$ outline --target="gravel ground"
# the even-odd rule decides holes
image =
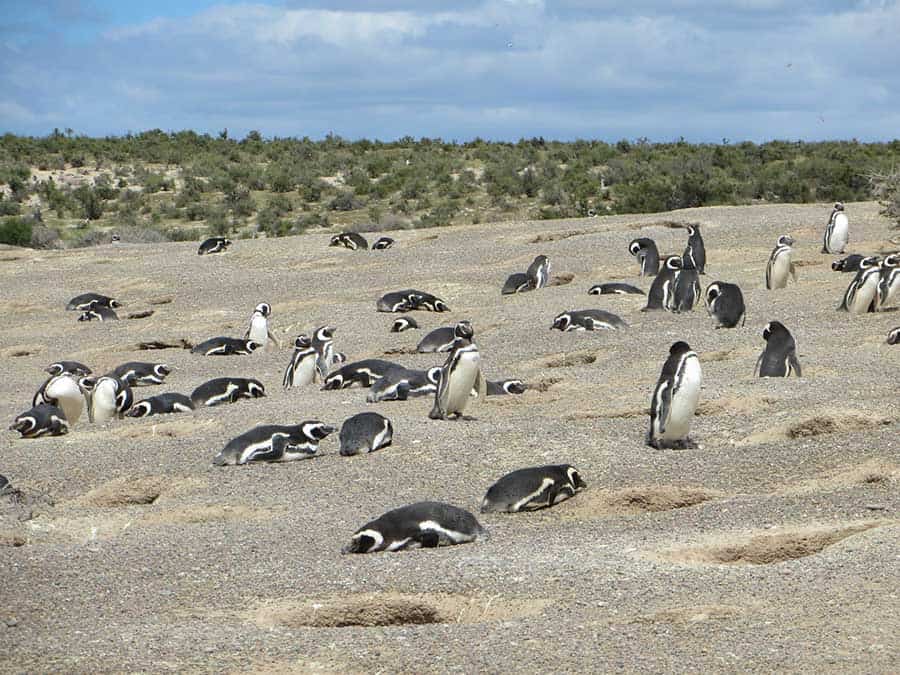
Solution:
[[[4,385],[0,420],[26,410],[49,362],[64,358],[81,360],[101,373],[126,360],[158,360],[175,367],[164,386],[135,389],[137,395],[190,390],[211,377],[231,374],[260,378],[268,396],[199,412],[91,425],[84,419],[65,437],[30,440],[0,432],[0,471],[22,490],[18,503],[0,496],[0,671],[189,671],[326,672],[792,671],[895,672],[900,658],[900,369],[900,347],[884,344],[900,313],[852,316],[834,311],[852,277],[830,271],[832,257],[818,253],[830,204],[706,208],[643,216],[493,224],[396,233],[397,245],[388,251],[356,252],[328,247],[328,234],[237,242],[225,255],[198,257],[195,244],[119,245],[60,252],[0,249],[0,352]],[[337,327],[335,347],[353,359],[383,357],[421,368],[442,362],[440,355],[406,354],[427,330],[471,318],[488,378],[520,377],[533,387],[521,396],[493,397],[471,408],[471,421],[428,421],[431,399],[367,405],[364,390],[280,389],[293,337],[326,322]],[[487,486],[509,470],[558,461],[574,464],[590,486],[572,501],[532,514],[478,514],[491,536],[469,545],[389,554],[341,556],[339,550],[360,525],[393,507],[424,499],[446,501],[476,512]],[[666,222],[700,222],[710,261],[702,285],[718,279],[741,284],[748,306],[746,327],[716,331],[702,306],[689,314],[641,313],[642,297],[587,296],[591,284],[620,279],[648,289],[626,247],[634,236],[654,237],[663,253],[681,253],[687,235]],[[336,433],[322,443],[318,457],[284,464],[214,467],[211,458],[227,441],[256,424],[319,419],[333,424],[372,408],[393,419],[395,444],[370,456],[340,457]],[[656,451],[644,445],[650,396],[671,342],[683,338],[700,354],[705,382],[693,433],[701,448]],[[274,330],[284,345],[244,357],[202,358],[182,348],[139,352],[139,341],[196,342],[215,335],[240,335],[255,304],[272,303]],[[766,321],[784,322],[797,340],[804,378],[761,380],[751,376]],[[423,330],[391,335],[393,315],[375,313],[375,300],[384,292],[411,287],[435,293],[451,306],[450,314],[415,313]],[[873,203],[848,204],[852,253],[898,249],[896,232]],[[63,309],[68,298],[88,290],[111,294],[126,303],[119,315],[154,310],[148,318],[84,324]],[[561,334],[547,329],[561,310],[601,308],[621,314],[630,328],[615,332]],[[778,235],[793,234],[800,282],[780,291],[764,290],[764,265]],[[524,270],[537,254],[549,255],[555,276],[570,282],[509,298],[498,293],[508,273]]]

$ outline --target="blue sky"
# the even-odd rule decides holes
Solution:
[[[209,0],[157,0],[151,3],[107,0],[0,0],[0,132],[45,135],[56,127],[90,135],[120,134],[154,128],[215,133],[226,127],[234,138],[256,128],[265,136],[323,136],[330,132],[349,138],[392,139],[407,135],[463,140],[475,137],[516,140],[521,137],[673,140],[682,136],[691,141],[858,138],[862,140],[890,140],[900,135],[900,0],[692,0],[615,2],[603,0],[436,0],[233,2]]]

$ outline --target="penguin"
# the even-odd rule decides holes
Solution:
[[[787,235],[782,235],[778,239],[775,247],[770,255],[766,269],[766,288],[770,290],[785,288],[788,282],[788,276],[792,277],[795,283],[797,282],[796,270],[792,260],[794,239]]]
[[[797,358],[795,340],[787,328],[781,322],[773,321],[765,325],[762,336],[766,342],[766,346],[758,358],[754,370],[754,375],[758,372],[760,377],[786,377],[793,374],[798,377],[802,376],[801,366]]]
[[[393,433],[393,426],[389,419],[375,412],[362,412],[347,419],[342,425],[339,436],[340,442],[340,456],[352,456],[363,452],[370,453],[391,445]]]
[[[849,224],[848,219],[844,211],[844,204],[838,201],[834,206],[824,233],[822,253],[843,254],[849,239]]]
[[[584,310],[573,310],[562,313],[556,316],[550,328],[559,330],[563,332],[576,331],[615,330],[622,328],[626,328],[627,324],[617,315],[603,310],[595,309],[586,309]]]
[[[208,381],[197,387],[192,393],[190,398],[195,408],[216,406],[225,403],[233,403],[242,398],[257,398],[265,396],[265,389],[261,382],[255,379],[236,377],[220,377]]]
[[[392,247],[394,245],[395,241],[392,237],[382,236],[377,239],[372,246],[372,250],[385,250]]]
[[[319,356],[318,351],[312,347],[312,341],[307,335],[301,334],[294,340],[294,351],[290,361],[284,373],[282,385],[285,389],[297,386],[304,386],[315,382],[317,374],[317,363]]]
[[[549,258],[545,255],[539,255],[533,261],[527,270],[526,275],[528,279],[530,289],[534,290],[546,287],[549,282],[550,276],[550,263]]]
[[[467,543],[487,534],[472,513],[455,506],[438,502],[419,502],[391,510],[364,525],[353,535],[349,544],[341,549],[342,554],[359,554],[383,551],[397,551],[419,547],[426,548]]]
[[[629,252],[638,260],[640,267],[640,276],[656,276],[660,268],[660,256],[655,242],[649,238],[636,238],[629,245]]]
[[[509,380],[493,381],[487,381],[486,388],[486,395],[490,396],[494,395],[523,394],[527,387],[521,380],[514,379]]]
[[[877,256],[868,256],[861,261],[859,270],[845,292],[841,304],[837,311],[846,311],[852,314],[862,314],[875,311],[878,303],[878,292],[881,279],[881,270]]]
[[[531,290],[530,285],[531,281],[526,273],[513,273],[506,280],[501,290],[501,295],[510,295]]]
[[[688,236],[688,240],[687,245],[682,257],[685,269],[692,268],[696,269],[698,274],[705,274],[706,255],[704,242],[700,232],[700,228],[699,224],[692,224],[687,226]]]
[[[402,316],[394,320],[391,327],[390,332],[397,333],[412,329],[418,329],[419,325],[413,317],[409,316]]]
[[[121,417],[131,406],[133,402],[133,395],[131,389],[125,382],[114,376],[105,375],[91,382],[87,388],[87,404],[89,420],[94,423],[103,423],[116,417]]]
[[[453,349],[441,369],[433,407],[429,414],[429,419],[448,419],[452,414],[457,420],[461,417],[473,391],[477,392],[477,397],[482,398],[486,395],[486,382],[480,368],[480,354],[474,340],[474,329],[469,321],[461,321],[456,324],[455,331],[456,340]]]
[[[198,255],[202,255],[225,252],[232,243],[228,238],[216,236],[208,238],[201,243],[198,249]]]
[[[455,326],[445,326],[431,331],[422,338],[417,345],[416,351],[420,353],[437,353],[450,351],[454,345],[455,335]]]
[[[625,283],[611,282],[592,285],[588,291],[588,294],[593,295],[620,294],[628,294],[645,295],[644,291],[632,285]]]
[[[113,369],[109,374],[122,380],[131,387],[153,385],[158,385],[163,383],[166,376],[172,371],[166,364],[159,363],[133,362],[127,362]]]
[[[52,376],[38,389],[32,400],[32,406],[36,407],[42,404],[50,404],[61,409],[69,426],[73,427],[78,421],[85,407],[86,399],[85,384],[88,379],[78,377],[68,373]]]
[[[366,398],[367,402],[372,403],[387,401],[401,401],[413,397],[423,396],[435,393],[440,376],[441,366],[433,367],[426,370],[413,370],[399,367],[390,370],[382,377],[372,382],[369,393]]]
[[[739,323],[743,326],[745,322],[745,305],[742,292],[738,285],[719,281],[711,283],[707,288],[705,299],[708,313],[716,322],[715,328],[735,328]]]
[[[698,271],[692,267],[685,266],[682,262],[683,268],[677,275],[675,280],[673,304],[671,311],[678,313],[688,311],[692,311],[694,303],[700,298],[701,294]]]
[[[887,344],[893,345],[900,344],[900,327],[896,327],[889,332],[886,341]]]
[[[66,310],[72,310],[83,311],[95,307],[103,307],[112,309],[117,308],[122,306],[120,302],[110,297],[96,293],[84,293],[73,298],[66,304]]]
[[[404,312],[422,309],[435,312],[451,311],[443,300],[429,293],[411,289],[387,293],[377,300],[376,307],[378,312]]]
[[[0,496],[13,493],[15,491],[10,482],[4,475],[0,475]]]
[[[118,315],[112,308],[95,304],[92,304],[82,312],[76,321],[83,322],[87,322],[95,320],[102,322],[104,321],[117,320],[119,319]]]
[[[348,388],[354,384],[358,384],[365,388],[372,386],[373,382],[382,378],[389,372],[397,369],[406,370],[402,365],[379,359],[367,359],[347,364],[329,374],[324,380],[322,390],[332,390]]]
[[[578,492],[587,487],[579,473],[573,466],[565,464],[524,468],[508,473],[495,482],[487,491],[481,506],[481,512],[504,512],[511,513],[534,510],[549,507],[572,497]]]
[[[367,240],[360,234],[352,232],[345,232],[332,236],[329,246],[342,246],[351,250],[368,250],[369,246]]]
[[[266,347],[270,338],[280,348],[280,343],[277,338],[273,335],[269,327],[269,320],[272,314],[271,306],[267,303],[260,303],[255,308],[250,318],[250,322],[247,330],[244,335],[245,340],[251,340],[261,347]]]
[[[190,397],[179,393],[170,392],[157,395],[144,399],[133,405],[130,409],[125,412],[125,417],[138,418],[154,415],[187,412],[193,411],[195,407]]]
[[[670,347],[669,355],[663,367],[651,400],[650,427],[647,443],[653,448],[695,447],[689,437],[690,428],[698,403],[702,381],[702,372],[698,356],[685,341],[677,341]]]
[[[859,254],[851,254],[844,258],[833,261],[831,265],[832,270],[843,273],[856,272],[858,271],[860,262],[866,257]]]
[[[203,356],[247,355],[253,353],[260,345],[253,340],[224,337],[223,336],[211,338],[198,344],[191,348],[191,353],[205,355]]]
[[[59,361],[49,365],[43,370],[51,375],[58,375],[66,373],[80,377],[89,375],[93,372],[89,367],[79,362],[73,361]]]
[[[878,307],[881,308],[887,307],[893,303],[895,299],[900,298],[900,253],[893,253],[888,255],[882,260],[878,293]]]
[[[258,426],[234,438],[215,456],[212,463],[217,466],[240,465],[252,462],[283,462],[296,460],[314,455],[318,450],[319,442],[335,431],[335,428],[318,421],[306,421],[296,425],[264,425]]]
[[[315,330],[311,340],[311,346],[317,353],[316,367],[319,377],[324,380],[332,366],[336,361],[333,345],[333,337],[336,329],[330,326],[323,326]]]
[[[651,285],[648,295],[647,305],[640,311],[663,310],[671,311],[675,305],[675,289],[677,280],[683,266],[682,257],[673,255],[666,258]]]
[[[64,413],[60,408],[54,405],[45,403],[34,406],[29,410],[17,416],[9,429],[20,433],[22,438],[37,438],[43,436],[59,436],[68,433],[69,425]]]

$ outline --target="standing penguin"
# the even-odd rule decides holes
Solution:
[[[886,256],[881,263],[881,269],[878,294],[878,307],[881,308],[887,307],[895,301],[900,295],[900,253],[893,253]]]
[[[105,375],[92,382],[88,389],[88,408],[89,420],[94,423],[103,423],[115,417],[121,417],[125,411],[129,409],[133,402],[133,395],[130,387],[117,377]]]
[[[486,382],[480,368],[480,354],[474,340],[474,329],[469,321],[460,321],[455,328],[456,341],[453,349],[442,367],[436,392],[434,406],[428,416],[432,419],[446,419],[453,414],[457,419],[461,416],[473,391],[477,390],[479,401],[486,395]]]
[[[666,310],[671,311],[675,305],[675,289],[678,277],[683,267],[683,262],[681,257],[674,255],[666,258],[661,270],[657,274],[651,285],[647,305],[640,311],[657,310]]]
[[[686,342],[678,341],[671,346],[651,401],[650,426],[648,445],[655,448],[694,447],[689,435],[691,423],[698,403],[702,381],[702,372],[698,356]]]
[[[718,281],[708,285],[706,292],[706,303],[708,314],[716,320],[716,328],[735,328],[740,322],[742,326],[745,321],[745,304],[741,289],[735,284]]]
[[[363,412],[348,418],[342,425],[339,436],[340,442],[340,454],[345,457],[362,453],[370,453],[392,444],[393,426],[389,419],[375,412]]]
[[[771,321],[764,328],[762,336],[766,343],[765,348],[758,358],[754,371],[754,375],[758,371],[760,377],[786,377],[793,374],[798,377],[802,376],[801,367],[796,354],[796,342],[787,328],[781,323],[777,321]]]
[[[251,340],[260,346],[265,348],[270,338],[280,348],[280,343],[277,338],[273,335],[269,328],[269,319],[272,313],[271,306],[267,303],[261,303],[256,306],[251,316],[249,326],[243,338]]]
[[[527,270],[526,275],[528,279],[530,289],[538,289],[546,287],[549,281],[550,275],[550,262],[548,257],[544,255],[539,255],[533,261]]]
[[[315,382],[319,355],[318,351],[312,346],[312,342],[307,335],[301,334],[294,340],[294,351],[283,377],[283,387],[288,388],[307,385]]]
[[[698,224],[693,224],[687,226],[688,236],[688,240],[687,245],[682,257],[686,269],[692,267],[696,269],[699,274],[705,274],[706,255],[704,242],[700,232],[700,228]]]
[[[336,329],[330,326],[322,326],[314,332],[311,342],[311,346],[316,350],[317,354],[316,368],[320,378],[324,381],[331,367],[336,361],[333,345],[333,337]]]
[[[676,276],[674,291],[674,299],[672,311],[678,313],[686,311],[692,311],[694,303],[700,298],[701,293],[698,272],[694,267],[683,264],[683,268]]]
[[[859,270],[845,292],[841,304],[838,308],[839,311],[846,311],[852,314],[862,314],[875,311],[878,303],[878,293],[881,276],[881,270],[877,256],[870,256],[863,259],[860,263]]]
[[[849,240],[849,222],[844,210],[844,206],[842,202],[835,203],[823,236],[823,246],[822,253],[838,254],[843,253]]]
[[[655,243],[652,239],[646,238],[636,238],[629,245],[629,252],[638,260],[640,267],[640,276],[655,276],[659,272],[660,262],[659,252]]]
[[[766,287],[768,290],[786,288],[788,281],[790,275],[796,284],[796,271],[792,259],[794,239],[787,235],[783,235],[778,238],[776,246],[770,255],[766,269]]]
[[[31,404],[36,407],[42,404],[48,404],[56,406],[62,410],[70,427],[75,425],[79,419],[84,409],[86,396],[85,387],[83,383],[87,382],[87,378],[79,378],[69,373],[62,374],[50,377],[35,394]]]

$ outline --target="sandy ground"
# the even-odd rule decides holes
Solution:
[[[545,222],[515,222],[397,233],[393,250],[363,253],[327,247],[328,235],[236,242],[227,255],[198,257],[195,244],[119,245],[57,252],[0,250],[0,348],[3,384],[0,419],[7,421],[26,409],[48,363],[63,358],[82,360],[101,373],[126,360],[161,360],[176,368],[165,386],[136,389],[138,395],[190,390],[210,377],[231,374],[258,377],[268,387],[268,397],[188,414],[89,425],[85,419],[66,437],[21,441],[14,432],[0,432],[0,471],[23,491],[19,505],[0,497],[0,634],[2,671],[512,672],[585,671],[895,671],[900,660],[900,347],[884,343],[900,312],[854,317],[834,311],[851,277],[830,271],[832,257],[818,253],[828,205],[707,208],[656,215]],[[366,390],[280,389],[294,334],[328,322],[337,327],[336,347],[354,360],[412,348],[426,330],[464,318],[473,320],[488,378],[520,377],[533,387],[522,396],[494,397],[471,409],[473,422],[428,421],[431,399],[366,405]],[[553,462],[575,464],[590,487],[574,499],[541,513],[478,516],[492,536],[469,545],[391,554],[340,556],[340,549],[359,526],[390,508],[422,499],[443,500],[476,512],[487,486],[510,469]],[[663,221],[701,222],[710,261],[705,279],[739,282],[749,305],[746,327],[716,331],[702,307],[686,315],[640,312],[642,298],[586,295],[591,284],[607,280],[640,281],[626,244],[637,235],[654,237],[663,253],[681,253],[687,235]],[[394,420],[395,445],[369,456],[340,457],[336,434],[322,443],[317,458],[284,464],[213,468],[211,458],[228,440],[256,424],[319,419],[334,424],[369,408]],[[704,388],[693,434],[702,448],[659,451],[644,446],[650,395],[671,342],[686,339],[702,356]],[[203,358],[181,348],[138,352],[140,341],[195,342],[219,334],[240,335],[256,302],[270,301],[282,347],[247,357]],[[804,378],[763,381],[751,376],[766,321],[781,319],[796,336]],[[393,316],[373,311],[381,293],[407,287],[433,292],[448,301],[451,314],[416,313],[423,330],[391,335]],[[873,203],[848,204],[853,252],[895,250],[896,232]],[[63,307],[69,298],[84,291],[108,292],[126,303],[120,315],[154,310],[149,318],[82,324]],[[546,254],[570,283],[512,297],[498,293],[508,273],[524,270],[536,254]],[[560,311],[595,307],[619,313],[631,326],[623,331],[561,334],[547,329]],[[800,282],[776,293],[763,289],[765,261],[781,233],[795,236]],[[442,361],[438,355],[402,354],[388,357],[423,368]]]

